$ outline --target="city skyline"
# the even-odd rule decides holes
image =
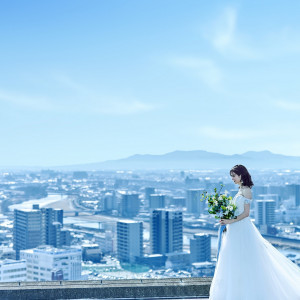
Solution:
[[[10,258],[0,265],[3,275],[0,281],[24,281],[75,280],[74,275],[81,280],[130,279],[173,277],[212,277],[215,271],[218,247],[218,221],[208,209],[204,201],[199,207],[204,189],[212,194],[214,189],[222,184],[235,203],[238,191],[229,174],[220,170],[175,172],[171,170],[162,172],[157,171],[107,172],[56,172],[52,170],[42,170],[35,172],[1,173],[1,221],[2,231],[0,255],[3,259]],[[299,223],[300,219],[300,197],[299,172],[281,172],[274,170],[262,170],[251,173],[254,183],[252,191],[253,199],[250,203],[249,217],[259,232],[285,256],[298,265],[300,261]],[[241,215],[241,205],[234,215]],[[77,257],[74,265],[72,255]]]
[[[298,135],[300,103],[297,82],[299,67],[300,42],[299,38],[300,22],[297,13],[300,3],[293,1],[293,5],[286,5],[284,1],[257,3],[243,1],[204,3],[197,1],[119,1],[42,1],[17,1],[1,3],[0,18],[2,43],[0,59],[2,68],[0,90],[1,115],[0,122],[1,133],[0,166],[54,166],[91,163],[119,159],[136,154],[160,154],[178,150],[186,151],[199,149],[217,153],[232,154],[267,150],[280,154],[297,156],[300,143]]]

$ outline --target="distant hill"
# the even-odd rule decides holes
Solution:
[[[241,154],[227,155],[199,150],[193,151],[176,151],[160,155],[152,155],[148,154],[142,155],[138,154],[125,158],[116,160],[112,160],[96,163],[58,167],[54,169],[69,170],[150,170],[160,170],[175,169],[179,170],[190,169],[228,169],[237,164],[243,164],[250,169],[300,169],[300,157],[288,156],[276,154],[269,151],[251,151]]]

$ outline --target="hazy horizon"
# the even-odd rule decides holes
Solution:
[[[283,155],[287,157],[298,158],[300,158],[300,156],[288,156],[284,154],[276,153],[272,152],[268,150],[257,151],[249,150],[245,152],[241,153],[223,154],[225,153],[208,151],[201,149],[197,149],[193,150],[176,150],[165,153],[154,154],[148,153],[135,153],[131,155],[125,157],[125,156],[114,159],[102,160],[103,161],[100,160],[92,162],[80,162],[72,164],[50,165],[42,164],[44,165],[0,165],[0,169],[10,168],[15,169],[21,168],[20,169],[28,167],[29,169],[32,168],[47,168],[66,167],[70,167],[80,165],[87,165],[94,164],[103,163],[111,161],[116,161],[125,159],[136,156],[148,156],[146,155],[155,156],[162,156],[175,152],[186,152],[203,151],[205,152],[217,154],[229,156],[238,155],[243,155],[249,152],[261,153],[262,152],[269,152],[272,154],[279,155]],[[213,166],[212,169],[216,169]],[[237,163],[239,163],[238,160]]]

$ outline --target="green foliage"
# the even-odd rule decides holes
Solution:
[[[234,217],[234,213],[237,207],[236,206],[232,201],[232,197],[225,194],[221,194],[221,191],[224,186],[222,183],[219,192],[216,187],[215,189],[214,187],[214,194],[209,194],[205,191],[203,192],[202,197],[199,201],[207,200],[208,204],[208,210],[209,214],[213,214],[216,219],[231,219]]]

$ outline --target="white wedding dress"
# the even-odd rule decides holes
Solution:
[[[264,239],[249,217],[247,217],[239,221],[226,225],[226,230],[222,236],[222,241],[214,276],[210,288],[210,300],[300,300],[300,268],[275,248],[271,243]],[[250,203],[253,201],[242,196],[239,191],[233,200],[237,206],[235,215],[241,214],[244,210],[244,203]]]

